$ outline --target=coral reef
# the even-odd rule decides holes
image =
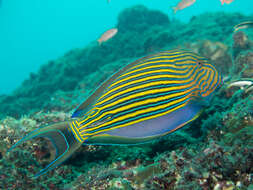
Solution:
[[[226,85],[232,80],[242,80],[253,77],[253,57],[252,44],[253,34],[240,31],[233,34],[233,26],[243,20],[253,19],[236,13],[219,13],[213,14],[207,13],[192,18],[190,22],[186,24],[170,19],[162,13],[148,9],[142,6],[136,6],[128,9],[119,14],[117,26],[120,30],[115,37],[100,46],[94,43],[82,49],[76,49],[69,52],[57,60],[49,62],[41,67],[38,73],[32,73],[13,94],[0,96],[0,163],[0,189],[74,189],[129,190],[150,189],[155,190],[165,189],[172,190],[191,189],[218,190],[247,189],[253,188],[253,108],[252,85],[244,89],[237,88],[232,91]],[[53,122],[68,120],[70,116],[69,112],[95,89],[98,85],[119,68],[138,57],[155,51],[177,47],[189,49],[209,57],[224,74],[226,79],[225,84],[214,96],[210,104],[199,118],[179,131],[150,143],[136,146],[83,146],[67,161],[63,165],[37,179],[29,178],[44,167],[53,159],[55,151],[50,143],[44,139],[38,139],[22,144],[9,154],[7,150],[19,139],[34,129]]]
[[[165,26],[169,24],[169,18],[164,14],[159,11],[152,10],[148,10],[145,6],[139,5],[124,10],[119,14],[117,27],[120,31],[124,32],[137,31],[143,31],[147,30],[152,26],[157,26],[155,25],[161,26]]]

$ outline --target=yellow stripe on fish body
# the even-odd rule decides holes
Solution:
[[[126,69],[114,79],[111,83],[104,87],[104,90],[90,108],[89,113],[73,121],[75,128],[74,133],[77,138],[83,140],[94,135],[105,134],[116,134],[116,136],[125,136],[118,131],[122,128],[122,131],[126,130],[131,138],[131,131],[135,131],[134,127],[138,128],[138,124],[144,122],[170,114],[177,112],[178,110],[182,110],[192,102],[192,100],[208,96],[220,85],[221,81],[220,76],[213,65],[208,62],[205,58],[190,52],[180,51],[172,51],[168,52],[163,52],[152,55],[147,58],[142,59]],[[184,121],[177,126],[167,128],[172,131],[179,126],[188,121]],[[188,119],[191,120],[197,113]],[[156,129],[154,125],[152,131]]]

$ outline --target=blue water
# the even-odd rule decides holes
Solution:
[[[199,0],[192,6],[181,11],[174,15],[171,8],[177,4],[178,0],[112,0],[109,5],[106,0],[13,0],[0,0],[0,87],[0,93],[9,93],[15,89],[24,79],[28,77],[30,72],[36,72],[40,66],[50,60],[56,59],[69,50],[76,48],[82,48],[90,42],[96,40],[101,33],[115,25],[118,13],[123,9],[130,6],[138,4],[143,4],[150,8],[157,9],[168,14],[170,18],[173,17],[181,20],[187,22],[193,15],[197,15],[204,12],[213,11],[240,12],[243,14],[253,14],[253,4],[253,0],[235,0],[229,5],[222,6],[219,0]]]

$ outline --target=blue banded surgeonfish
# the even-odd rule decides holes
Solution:
[[[55,147],[56,151],[55,159],[45,168],[38,173],[36,177],[41,175],[54,168],[65,160],[71,155],[83,144],[99,144],[106,145],[133,144],[144,143],[168,134],[180,128],[198,117],[205,104],[202,102],[208,102],[216,90],[222,84],[222,80],[221,76],[214,66],[205,58],[191,52],[178,50],[160,52],[147,56],[127,65],[113,75],[98,88],[94,91],[92,95],[75,110],[71,120],[53,124],[47,126],[33,131],[13,145],[11,150],[23,142],[31,139],[35,137],[44,137],[49,139]]]

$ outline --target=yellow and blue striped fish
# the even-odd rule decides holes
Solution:
[[[35,176],[38,176],[57,166],[65,160],[78,148],[83,144],[132,144],[143,143],[170,133],[178,129],[198,117],[203,107],[203,102],[208,102],[216,89],[221,85],[222,81],[221,76],[214,66],[205,58],[191,52],[174,50],[161,52],[142,58],[126,66],[113,75],[98,88],[95,91],[88,99],[77,108],[72,117],[72,120],[50,125],[32,132],[15,144],[11,149],[13,149],[21,143],[35,137],[45,137],[52,141],[57,151],[55,160]]]

